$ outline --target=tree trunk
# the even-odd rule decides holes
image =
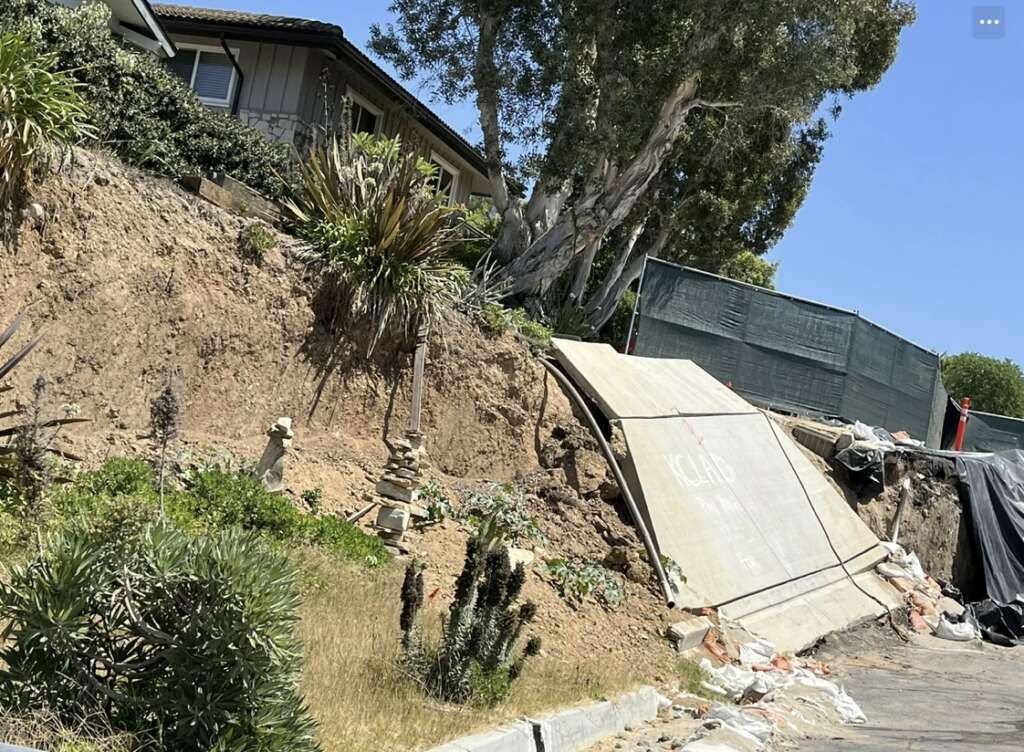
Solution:
[[[615,280],[601,304],[587,315],[587,322],[592,331],[596,333],[604,326],[614,313],[622,296],[631,284],[638,279],[641,274],[647,256],[641,252],[633,255],[630,263],[622,273]]]
[[[555,223],[499,272],[498,279],[508,285],[508,296],[531,293],[545,289],[569,267],[577,255],[623,222],[643,196],[669,153],[684,124],[688,113],[703,103],[695,97],[697,85],[696,78],[689,78],[678,87],[662,106],[658,119],[643,148],[623,169],[617,171],[607,188],[589,190],[571,207],[562,210]]]

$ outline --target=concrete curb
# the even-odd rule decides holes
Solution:
[[[460,738],[433,749],[429,752],[577,752],[623,730],[628,726],[655,719],[659,707],[670,704],[656,689],[648,686],[613,699],[584,706],[571,708],[535,719],[525,719],[489,732]]]

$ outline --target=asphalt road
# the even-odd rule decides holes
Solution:
[[[864,710],[869,724],[855,728],[845,727],[842,732],[850,738],[802,740],[797,748],[802,752],[854,752],[899,750],[903,752],[959,752],[1024,750],[1024,647],[1011,650],[985,645],[979,649],[930,637],[916,638],[912,646],[890,641],[880,648],[876,640],[854,635],[824,648],[819,656],[842,670],[839,679]]]

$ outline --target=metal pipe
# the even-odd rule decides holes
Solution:
[[[238,62],[227,44],[225,35],[221,34],[219,40],[236,73],[238,78],[238,82],[232,97],[231,114],[237,117],[242,88],[244,83],[244,74]]]
[[[669,609],[675,607],[675,593],[668,579],[653,541],[630,491],[622,472],[607,441],[604,437],[592,412],[580,393],[566,375],[561,372],[550,359],[542,358],[541,362],[567,392],[570,398],[583,413],[587,419],[591,430],[597,440],[619,486],[645,547],[648,557],[657,576]]]
[[[408,428],[408,434],[419,435],[421,431],[422,399],[425,364],[429,327],[424,323],[420,323],[417,330],[414,363],[412,389],[412,398]]]

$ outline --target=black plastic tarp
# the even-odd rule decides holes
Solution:
[[[970,410],[963,445],[963,451],[980,452],[997,452],[1017,449],[1024,450],[1024,420],[995,414]],[[954,400],[948,400],[943,431],[942,445],[945,448],[952,448],[960,416],[960,407]]]
[[[1016,641],[1024,640],[1024,451],[1012,450],[977,456],[961,456],[956,459],[961,485],[961,498],[966,502],[977,551],[980,557],[988,600],[976,606],[975,611],[982,627]]]
[[[651,258],[644,272],[638,312],[639,321],[634,353],[643,356],[689,358],[754,403],[812,415],[837,416],[907,433],[935,448],[939,445],[946,395],[941,390],[938,355],[879,327],[852,312],[793,297]]]

